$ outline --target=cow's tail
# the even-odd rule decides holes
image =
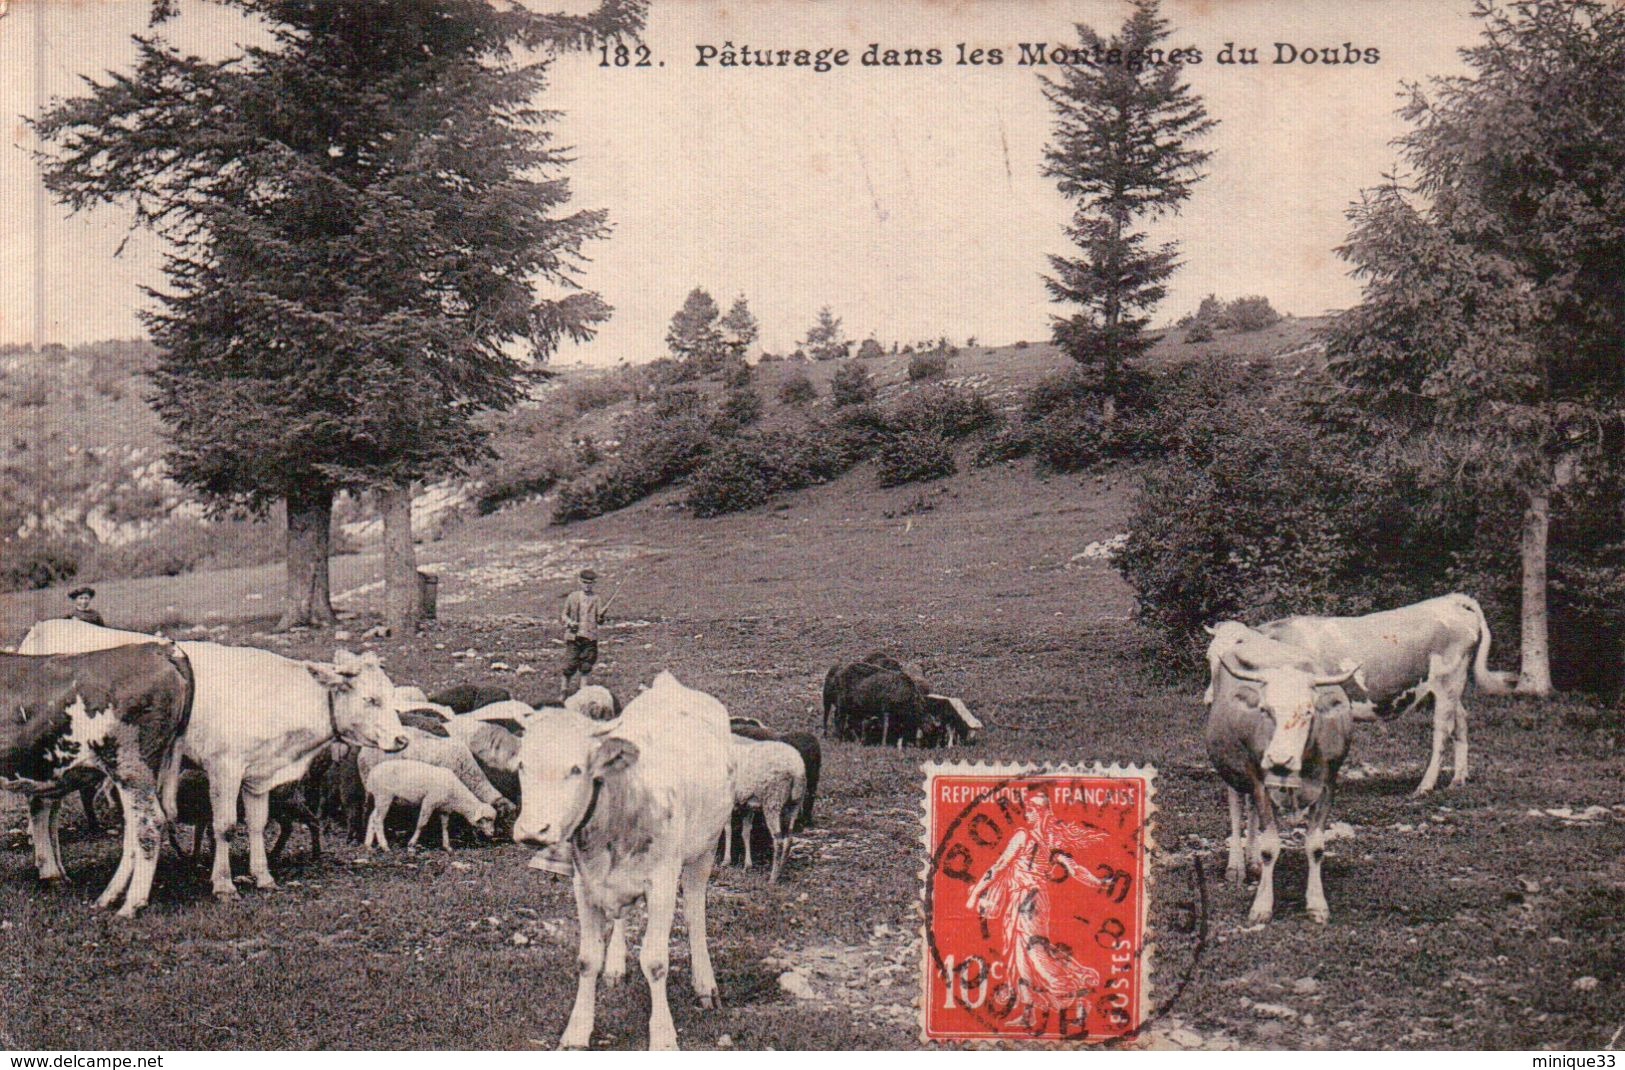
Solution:
[[[1491,695],[1504,695],[1512,693],[1517,681],[1517,673],[1492,671],[1488,667],[1488,657],[1492,639],[1490,629],[1480,604],[1470,596],[1462,595],[1464,603],[1477,620],[1478,634],[1473,672],[1474,684],[1483,693]]]
[[[196,684],[194,667],[186,653],[173,640],[161,640],[166,649],[166,654],[185,684],[180,710],[177,719],[177,730],[168,750],[162,755],[158,776],[159,805],[168,824],[171,842],[179,854],[179,848],[174,839],[174,823],[177,817],[179,778],[182,761],[181,740],[189,725],[195,704]]]

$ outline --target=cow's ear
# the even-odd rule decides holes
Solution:
[[[345,673],[335,666],[323,663],[305,662],[304,666],[311,676],[329,690],[338,691],[348,690],[351,686],[353,674]]]
[[[619,737],[609,737],[600,744],[591,761],[591,772],[594,777],[601,777],[623,771],[636,763],[639,757],[639,748],[632,742]]]

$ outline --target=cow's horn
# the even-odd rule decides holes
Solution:
[[[1345,661],[1343,671],[1337,674],[1315,678],[1313,685],[1317,687],[1322,687],[1346,684],[1358,674],[1361,667],[1359,663],[1351,664]]]
[[[1238,680],[1255,683],[1266,683],[1265,678],[1255,672],[1245,669],[1241,664],[1239,658],[1233,650],[1227,650],[1220,657],[1221,664]]]

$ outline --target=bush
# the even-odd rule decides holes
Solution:
[[[754,432],[727,443],[715,451],[693,476],[687,501],[696,516],[709,517],[735,512],[764,504],[777,494],[833,478],[845,469],[836,453],[828,448],[816,426],[798,429]]]
[[[588,473],[560,485],[552,518],[557,525],[620,509],[692,473],[716,444],[715,428],[722,417],[712,412],[705,394],[691,385],[672,385],[658,390],[649,408],[633,414],[623,425],[620,456],[598,471]]]
[[[930,353],[918,353],[911,357],[907,366],[907,376],[910,381],[918,381],[943,377],[947,371],[949,358],[945,352],[938,351]]]
[[[1280,321],[1282,317],[1271,305],[1268,299],[1262,296],[1247,296],[1230,301],[1216,324],[1221,328],[1242,332],[1257,331],[1268,327]]]
[[[830,389],[831,397],[837,407],[866,404],[874,400],[877,392],[871,376],[865,367],[856,363],[846,363],[839,367],[832,378]]]
[[[881,486],[888,487],[932,480],[952,475],[957,470],[952,445],[948,439],[935,432],[911,429],[892,436],[880,447],[876,460],[877,477]]]
[[[52,383],[49,377],[40,372],[29,372],[18,376],[8,384],[7,393],[12,403],[20,407],[43,407],[49,402],[52,392]]]
[[[844,468],[852,466],[873,455],[892,436],[892,429],[885,413],[871,402],[844,407],[836,411],[833,421],[825,426],[822,437]]]
[[[863,340],[857,351],[856,357],[860,359],[871,359],[883,356],[885,352],[878,340],[872,337]]]
[[[618,369],[609,373],[574,379],[565,384],[560,393],[561,399],[574,416],[605,408],[633,397],[636,386],[628,369]]]
[[[37,535],[4,544],[0,553],[0,590],[12,591],[41,589],[73,579],[78,574],[80,562],[86,551],[84,544],[62,537],[50,537]]]
[[[1184,340],[1184,344],[1193,344],[1212,341],[1214,337],[1213,327],[1207,320],[1194,319],[1186,329]]]
[[[742,388],[730,388],[725,394],[711,423],[711,430],[714,435],[725,436],[736,434],[757,420],[761,414],[762,402],[760,396],[748,383]]]
[[[803,371],[795,370],[785,377],[779,388],[778,395],[781,402],[788,405],[798,405],[808,403],[817,397],[817,390],[810,378]]]
[[[984,396],[974,390],[933,385],[905,395],[894,405],[888,423],[896,431],[929,431],[951,440],[996,430],[1001,417]]]
[[[596,460],[596,450],[588,439],[567,448],[555,440],[524,443],[522,447],[485,466],[478,474],[483,484],[475,499],[476,510],[481,515],[487,515],[510,503],[546,493],[562,480],[569,478]]]

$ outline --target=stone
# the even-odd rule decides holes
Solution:
[[[817,998],[817,994],[811,985],[809,978],[803,973],[798,970],[790,970],[778,976],[778,984],[781,990],[793,997],[800,1000],[813,1000]]]

